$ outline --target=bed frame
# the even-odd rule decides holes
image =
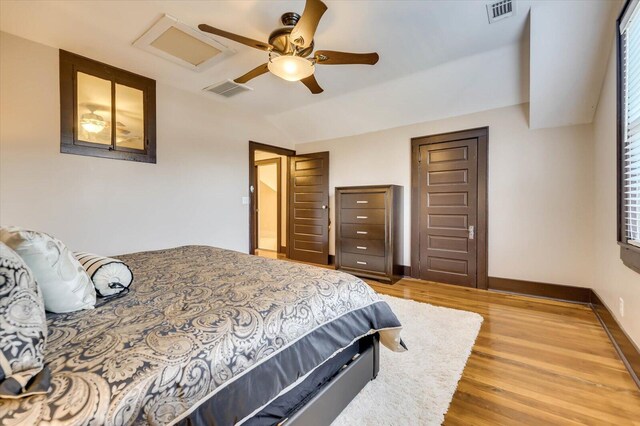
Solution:
[[[359,356],[349,363],[340,372],[318,391],[313,398],[288,418],[281,422],[278,426],[328,426],[344,409],[366,385],[370,381],[376,379],[379,369],[379,333],[360,339],[360,347]]]

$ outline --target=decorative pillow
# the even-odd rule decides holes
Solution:
[[[129,267],[123,262],[117,259],[110,258],[83,252],[74,252],[74,255],[91,278],[97,294],[100,297],[104,297],[114,295],[122,292],[128,289],[133,280],[133,275]]]
[[[46,310],[55,313],[62,313],[93,308],[96,302],[96,293],[89,277],[86,272],[65,245],[60,241],[44,233],[24,230],[16,227],[0,229],[0,240],[20,255],[32,272],[42,293]]]
[[[12,250],[4,244],[0,242],[0,398],[18,398],[39,393],[48,393],[50,373],[44,370],[44,354],[47,332],[47,326],[43,298],[30,270],[21,258]]]

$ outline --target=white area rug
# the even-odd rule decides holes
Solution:
[[[402,337],[409,350],[403,353],[394,353],[381,345],[380,371],[377,378],[369,383],[332,424],[334,426],[369,425],[440,425],[443,421],[479,331],[483,318],[476,313],[433,306],[428,304],[383,295],[403,325]]]

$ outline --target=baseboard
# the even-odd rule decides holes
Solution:
[[[589,304],[592,290],[588,288],[552,284],[528,281],[495,277],[489,277],[488,282],[488,290],[522,294],[530,296],[549,298],[576,303]]]
[[[638,387],[640,388],[640,351],[631,339],[627,335],[617,321],[609,309],[599,297],[595,291],[591,291],[590,305],[595,314],[612,342],[618,354]]]
[[[283,254],[287,253],[286,252],[286,246],[280,245],[279,248],[278,253]]]

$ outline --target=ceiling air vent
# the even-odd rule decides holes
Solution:
[[[510,17],[515,15],[515,4],[513,0],[501,0],[486,5],[488,15],[489,23],[493,23]]]
[[[209,86],[203,89],[203,91],[213,93],[228,98],[247,91],[252,91],[253,89],[246,85],[237,83],[232,80],[226,80],[226,81]]]

